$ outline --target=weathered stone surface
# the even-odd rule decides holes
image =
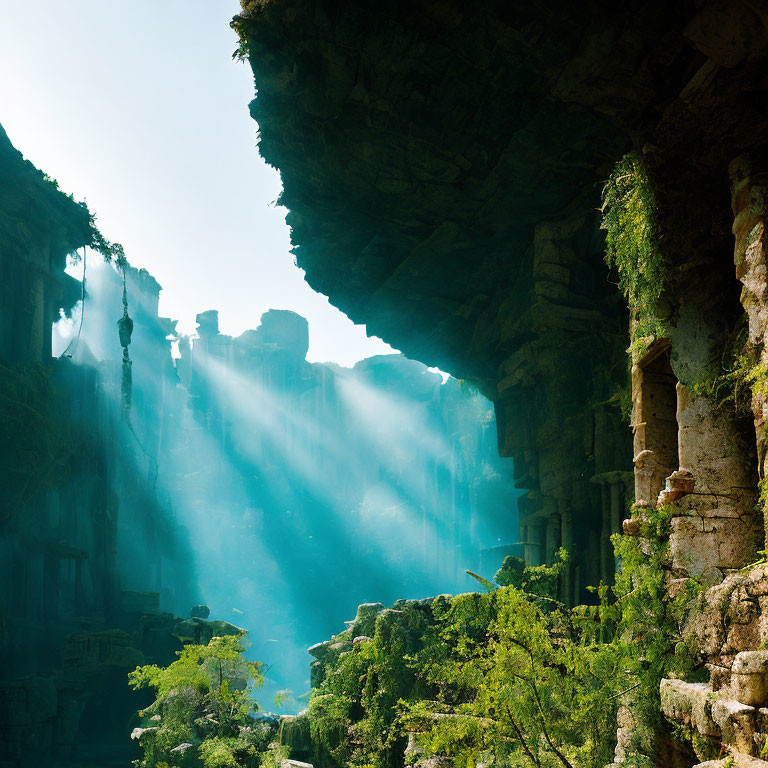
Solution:
[[[660,690],[662,711],[669,718],[685,725],[689,725],[701,734],[707,736],[714,736],[719,735],[719,730],[713,719],[712,712],[712,689],[709,684],[701,683],[688,683],[682,680],[674,679],[663,679],[661,683]]]
[[[768,704],[768,651],[763,650],[743,651],[736,655],[731,670],[731,690],[734,698],[738,701],[751,706],[758,707]]]
[[[720,729],[724,743],[733,746],[736,750],[749,754],[755,747],[754,737],[755,729],[755,708],[733,700],[718,698],[711,705],[712,718]]]
[[[594,192],[610,166],[629,146],[649,145],[646,155],[659,195],[659,225],[670,274],[663,301],[668,311],[671,374],[692,389],[721,363],[723,336],[731,331],[738,299],[726,253],[730,248],[723,180],[737,148],[758,145],[766,133],[761,98],[742,98],[741,94],[763,92],[766,48],[762,9],[726,3],[631,3],[609,8],[587,4],[525,5],[508,14],[495,5],[478,11],[449,0],[430,0],[371,11],[364,3],[349,2],[340,13],[325,3],[273,0],[269,3],[247,2],[240,23],[249,45],[259,95],[250,108],[260,125],[262,155],[281,170],[296,256],[310,283],[356,319],[409,354],[475,381],[497,405],[500,451],[515,458],[518,485],[531,490],[520,509],[528,558],[545,562],[560,544],[579,551],[562,582],[566,601],[583,599],[583,582],[610,581],[609,535],[620,530],[610,490],[585,487],[585,479],[628,466],[626,430],[606,402],[623,376],[619,362],[624,330],[614,292],[590,277],[600,273]],[[755,487],[751,444],[742,449],[743,430],[732,413],[715,413],[706,398],[688,398],[680,412],[680,461],[675,427],[661,436],[640,412],[635,417],[637,499],[655,503],[666,481],[682,465],[693,472],[696,491],[729,494],[728,486]],[[750,507],[732,507],[712,524],[689,563],[684,556],[690,531],[680,522],[675,539],[676,569],[715,574],[750,563],[755,550]],[[750,252],[751,276],[750,286],[760,279],[760,255]],[[678,501],[690,486],[670,487],[662,501]],[[742,520],[727,537],[731,512]]]
[[[206,605],[197,605],[190,609],[190,618],[196,618],[204,620],[209,618],[210,612],[210,608]]]
[[[280,764],[280,768],[314,768],[312,764],[291,759],[283,759]]]
[[[385,609],[383,603],[365,603],[358,606],[356,617],[350,625],[351,633],[356,639],[359,637],[371,637],[374,633],[374,629],[377,616]]]

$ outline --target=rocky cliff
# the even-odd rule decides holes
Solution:
[[[768,143],[768,8],[744,2],[487,4],[477,7],[437,0],[383,4],[275,1],[245,3],[234,23],[255,74],[257,94],[250,111],[260,126],[261,154],[281,171],[297,260],[311,284],[372,331],[421,359],[476,381],[496,405],[500,450],[514,457],[519,487],[529,490],[521,502],[521,524],[529,563],[551,562],[556,546],[565,545],[574,558],[561,577],[561,596],[567,604],[586,600],[584,585],[610,579],[614,566],[609,537],[620,530],[632,497],[635,511],[623,530],[643,540],[660,513],[670,523],[656,567],[673,600],[694,583],[714,591],[724,577],[754,613],[748,620],[711,591],[689,613],[688,628],[705,612],[714,623],[760,625],[761,603],[734,575],[757,560],[765,532],[765,178]],[[695,695],[722,700],[713,719],[690,715],[694,694],[664,709],[677,722],[704,724],[683,749],[661,725],[643,746],[637,736],[637,699],[620,710],[616,762],[633,761],[639,751],[656,765],[686,765],[715,756],[746,765],[764,751],[759,705],[742,676],[765,674],[759,657],[733,657],[738,652],[757,652],[763,636],[747,634],[703,642],[695,669],[713,671],[710,687]],[[631,404],[631,430],[619,413]],[[678,653],[660,665],[672,673]],[[667,704],[678,684],[664,684]]]

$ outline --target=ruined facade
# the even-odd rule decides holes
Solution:
[[[125,684],[125,673],[148,659],[166,662],[180,643],[170,633],[177,620],[170,613],[161,613],[158,592],[142,591],[157,585],[146,579],[138,591],[125,588],[118,566],[120,548],[136,531],[125,531],[126,519],[135,519],[136,506],[127,490],[147,496],[145,481],[117,459],[125,440],[114,411],[102,395],[100,377],[92,367],[78,365],[70,358],[78,352],[75,342],[52,359],[53,322],[82,297],[82,284],[64,272],[68,255],[92,241],[88,210],[65,195],[14,148],[0,128],[0,262],[4,295],[0,307],[0,430],[2,434],[0,550],[0,752],[5,766],[68,765],[105,765],[107,760],[128,762],[137,750],[125,738],[125,728],[145,697],[131,693]]]

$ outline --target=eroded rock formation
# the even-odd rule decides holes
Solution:
[[[521,522],[529,563],[549,559],[558,543],[574,551],[575,563],[561,581],[566,601],[583,600],[582,586],[612,571],[608,535],[618,530],[633,490],[626,474],[633,456],[636,511],[624,530],[634,536],[643,527],[643,508],[662,506],[672,515],[667,570],[672,594],[692,578],[711,589],[691,616],[692,628],[738,625],[745,631],[702,643],[701,662],[713,670],[711,683],[664,682],[662,690],[666,715],[697,730],[695,752],[755,766],[764,755],[761,625],[764,608],[740,581],[763,578],[758,572],[738,573],[758,559],[764,537],[765,416],[765,177],[768,154],[768,11],[764,4],[722,0],[674,3],[487,4],[479,8],[439,0],[368,7],[365,3],[249,1],[235,23],[249,54],[258,93],[250,109],[260,128],[262,155],[281,171],[297,259],[311,284],[372,331],[413,355],[476,381],[496,405],[500,450],[515,459],[519,486],[530,491],[521,501]],[[639,156],[650,180],[658,272],[639,261],[602,266],[598,193],[613,167],[630,148]],[[616,407],[622,402],[629,325],[633,445]],[[634,720],[627,708],[621,712],[616,763],[629,759]],[[736,608],[717,599],[722,583],[746,595]],[[626,283],[634,279],[654,283],[644,304]],[[612,282],[618,281],[630,300],[628,318]],[[666,764],[691,765],[669,747]]]

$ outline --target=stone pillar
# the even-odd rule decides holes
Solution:
[[[749,341],[759,358],[759,364],[768,371],[768,170],[764,167],[756,167],[752,157],[742,154],[731,163],[729,169],[732,185],[733,233],[735,237],[734,258],[737,279],[742,283],[741,301],[749,322]],[[759,477],[764,481],[768,473],[768,440],[765,427],[768,420],[768,397],[766,393],[765,380],[762,376],[760,381],[753,383],[752,407],[756,437]],[[764,548],[768,548],[767,526],[768,508],[764,508],[762,521]]]
[[[589,532],[588,559],[586,565],[586,571],[585,578],[587,586],[597,586],[601,579],[602,558],[601,557],[601,532],[594,528]]]
[[[686,387],[678,384],[678,409],[680,470],[668,479],[667,488],[659,500],[673,505],[674,513],[671,522],[670,547],[673,569],[679,575],[699,575],[707,571],[718,581],[723,571],[740,568],[756,560],[761,539],[759,522],[754,511],[756,498],[753,453],[740,430],[735,414],[706,397],[696,395]],[[685,473],[691,492],[681,495],[675,491],[679,479]]]
[[[621,527],[623,516],[623,486],[621,481],[615,481],[610,484],[610,510],[611,534],[621,533]]]
[[[546,524],[545,537],[545,548],[546,564],[551,566],[554,562],[555,552],[560,548],[560,520],[556,512],[548,515]]]
[[[541,565],[544,560],[544,539],[545,535],[544,524],[544,520],[539,517],[538,513],[534,513],[525,520],[524,533],[524,558],[527,565],[536,566]]]
[[[621,533],[623,528],[621,528],[623,516],[622,504],[623,500],[623,488],[620,481],[615,481],[610,484],[610,517],[611,535]],[[619,564],[615,556],[613,559],[613,567],[614,573],[618,570]]]

